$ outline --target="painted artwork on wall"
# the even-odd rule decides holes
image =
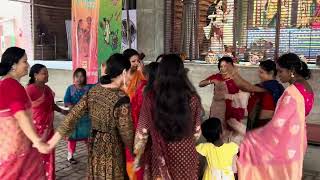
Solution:
[[[99,11],[99,4],[98,0],[73,0],[72,3],[72,54],[73,68],[74,70],[79,67],[81,67],[87,70],[88,83],[96,83],[98,79],[98,75],[97,46],[97,23]]]
[[[100,7],[98,31],[98,62],[99,66],[97,67],[100,67],[102,63],[105,63],[108,58],[113,54],[115,53],[119,53],[121,50],[121,37],[122,37],[121,33],[121,29],[122,23],[121,25],[122,15],[122,1],[120,0],[100,0]]]

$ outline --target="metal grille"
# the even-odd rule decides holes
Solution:
[[[292,52],[296,53],[309,63],[314,63],[320,51],[320,0],[223,0],[199,0],[198,40],[201,57],[203,58],[210,52],[217,54],[224,54],[233,52],[240,61],[249,61],[254,62],[265,59],[276,59],[278,55],[288,52]],[[175,52],[179,52],[181,33],[181,23],[183,7],[180,0],[174,0],[167,8],[166,16],[170,14],[171,22],[171,43],[165,44],[172,44],[167,51]],[[278,18],[278,12],[282,13]]]

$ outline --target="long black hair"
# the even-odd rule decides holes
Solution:
[[[154,81],[155,81],[158,69],[158,68],[159,63],[157,62],[151,62],[151,63],[145,66],[143,71],[148,77],[148,81],[146,87],[144,89],[144,94],[146,94],[152,90],[153,90]]]
[[[123,70],[129,70],[131,66],[129,59],[128,59],[123,55],[118,53],[114,53],[116,54],[111,55],[107,61],[106,64],[106,70],[105,75],[100,78],[100,83],[103,84],[109,84],[111,83],[113,78],[115,78],[123,73]]]
[[[266,61],[261,61],[259,67],[270,74],[271,73],[273,73],[273,76],[276,77],[277,75],[276,63],[274,61],[270,60],[264,60]]]
[[[192,121],[190,103],[191,96],[194,94],[192,88],[187,80],[188,78],[185,72],[184,66],[182,61],[179,55],[173,54],[164,55],[159,65],[156,79],[155,96],[155,105],[154,116],[155,121],[154,123],[156,128],[162,137],[167,141],[177,141],[192,135]]]
[[[34,64],[31,68],[29,73],[29,77],[30,77],[28,85],[29,84],[34,84],[35,82],[35,74],[37,74],[44,68],[46,68],[46,66],[41,64]]]
[[[306,80],[310,79],[311,77],[311,72],[306,63],[302,61],[301,60],[298,55],[297,55],[293,53],[286,53],[288,54],[283,54],[278,60],[277,62],[280,67],[283,68],[293,71],[302,77]]]
[[[87,83],[87,79],[86,70],[83,68],[78,68],[74,71],[73,76],[74,79],[75,77],[78,73],[81,73],[84,77],[85,78],[84,81],[84,85],[88,84]]]
[[[18,63],[19,61],[26,53],[24,49],[17,47],[11,47],[7,49],[6,50],[3,54],[2,54],[0,66],[0,76],[4,76],[8,74],[12,68],[12,66]]]

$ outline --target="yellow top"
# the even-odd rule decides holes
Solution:
[[[199,144],[196,148],[197,152],[206,158],[207,162],[207,167],[204,174],[203,179],[204,180],[222,180],[227,179],[234,180],[234,174],[232,168],[233,159],[236,155],[238,152],[238,145],[234,143],[230,142],[232,143],[226,143],[219,147],[218,147],[211,143],[203,143]]]

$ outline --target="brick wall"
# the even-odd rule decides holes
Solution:
[[[67,59],[67,55],[68,48],[66,30],[65,24],[65,20],[71,20],[71,0],[49,0],[51,1],[43,0],[34,0],[35,4],[39,4],[44,5],[60,7],[67,8],[65,9],[58,9],[39,7],[35,6],[34,13],[34,43],[35,49],[34,53],[35,59],[41,60],[40,59],[53,60],[55,59],[55,48],[54,44],[56,38],[56,59]],[[43,46],[41,46],[41,38],[38,36],[42,33],[45,33],[45,35],[42,39]],[[41,53],[43,49],[43,54]]]

